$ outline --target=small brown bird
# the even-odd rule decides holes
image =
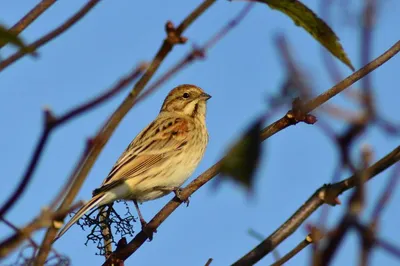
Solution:
[[[205,121],[206,111],[206,101],[212,97],[195,85],[184,84],[175,88],[168,94],[156,119],[137,135],[120,157],[99,189],[94,190],[92,199],[85,204],[57,235],[56,240],[60,237],[87,212],[97,207],[111,203],[117,200],[133,200],[143,228],[147,224],[142,216],[137,202],[141,202],[156,199],[172,192],[178,196],[180,187],[191,175],[203,157],[208,141],[208,134]]]

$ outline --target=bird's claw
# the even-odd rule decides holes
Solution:
[[[189,198],[185,199],[184,200],[181,194],[182,190],[181,188],[177,188],[174,190],[173,191],[177,199],[179,199],[181,202],[186,203],[187,208],[188,207],[190,202]]]
[[[155,228],[151,228],[149,227],[147,222],[143,219],[140,219],[140,222],[142,227],[142,231],[146,234],[150,241],[152,241],[153,237],[153,234],[158,232],[157,231]]]

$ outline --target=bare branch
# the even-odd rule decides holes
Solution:
[[[32,233],[44,227],[48,227],[52,224],[55,226],[60,227],[60,223],[54,222],[59,220],[59,217],[63,217],[72,211],[82,206],[82,202],[78,202],[66,210],[53,212],[46,208],[42,209],[41,213],[27,225],[20,229],[12,235],[4,240],[0,244],[0,259],[5,257],[21,244],[21,242],[30,237]]]
[[[337,84],[329,90],[322,94],[317,97],[306,104],[306,108],[305,110],[309,112],[313,110],[330,99],[335,96],[354,83],[364,77],[371,72],[386,62],[400,51],[400,41],[398,41],[390,48],[386,52],[351,75]]]
[[[211,265],[211,264],[213,260],[212,258],[209,258],[206,263],[205,266],[207,266]]]
[[[90,0],[75,14],[61,25],[42,37],[37,40],[31,44],[27,46],[28,50],[35,50],[40,47],[59,36],[80,20],[94,7],[101,1],[99,0]],[[0,72],[27,54],[27,52],[20,50],[9,57],[5,59],[0,62]]]
[[[30,182],[39,160],[42,154],[50,133],[54,127],[53,123],[54,117],[50,110],[44,110],[44,116],[45,124],[40,138],[37,144],[29,164],[22,177],[16,189],[13,193],[6,201],[0,209],[0,217],[4,217],[5,215],[11,208],[21,197],[22,194],[25,190]]]
[[[312,241],[312,240],[308,235],[304,240],[300,242],[297,246],[288,253],[286,254],[281,258],[272,264],[270,265],[273,266],[279,266],[283,265],[292,258],[296,255],[306,247],[313,242]]]
[[[9,29],[10,31],[11,32],[17,35],[19,34],[25,29],[33,22],[44,12],[56,2],[56,0],[43,0],[40,2],[22,18],[13,26]],[[5,45],[4,43],[0,43],[0,48],[1,48]]]
[[[393,194],[394,190],[397,186],[400,180],[400,164],[397,164],[395,168],[392,173],[391,177],[387,183],[385,188],[379,199],[376,204],[375,207],[372,212],[372,223],[375,227],[376,226],[381,215],[387,205],[388,202]]]
[[[375,239],[377,245],[387,252],[391,254],[396,257],[396,258],[400,260],[400,248],[395,246],[387,241],[386,241],[382,239]]]
[[[3,217],[1,218],[0,219],[1,221],[5,223],[5,224],[11,228],[16,232],[20,232],[20,229],[9,221],[7,220]],[[27,238],[30,244],[36,249],[40,248],[39,247],[39,245],[30,237]]]

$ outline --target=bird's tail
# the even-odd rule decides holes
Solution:
[[[94,208],[104,204],[102,201],[107,197],[107,193],[101,193],[95,196],[84,205],[72,218],[59,232],[56,237],[53,241],[54,242],[58,239],[75,223],[86,213]]]

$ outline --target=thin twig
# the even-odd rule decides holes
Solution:
[[[55,0],[43,0],[40,2],[22,18],[13,26],[9,29],[9,31],[17,35],[18,35],[25,29],[50,7],[57,1]],[[0,42],[0,48],[1,48],[6,44]]]
[[[205,266],[207,266],[211,265],[211,264],[213,260],[212,258],[209,258],[206,263]]]
[[[6,213],[10,210],[21,197],[22,193],[24,192],[31,180],[38,164],[38,162],[42,154],[46,144],[51,131],[54,129],[53,120],[54,122],[54,117],[51,112],[51,111],[46,109],[44,112],[44,128],[37,144],[36,145],[35,149],[27,168],[24,173],[16,189],[12,194],[6,201],[0,209],[0,217],[4,217]]]
[[[1,221],[11,228],[17,233],[21,233],[21,230],[16,226],[9,221],[5,219],[4,218],[0,218]],[[33,255],[39,249],[39,245],[30,237],[28,237],[27,240],[28,240],[30,245],[33,249]],[[63,256],[54,249],[52,249],[52,253],[54,253],[54,256],[51,258],[56,258],[60,260],[61,260]],[[18,257],[22,257],[22,255],[19,255]],[[21,254],[22,254],[22,250],[21,249]]]
[[[389,242],[382,239],[375,239],[376,245],[377,245],[387,252],[391,254],[397,258],[399,261],[400,259],[400,248],[396,246]]]
[[[59,218],[59,217],[63,217],[69,213],[69,212],[73,211],[77,208],[81,207],[83,202],[78,202],[69,208],[62,211],[52,212],[48,209],[43,209],[39,215],[25,226],[19,230],[9,237],[4,240],[0,243],[0,260],[6,256],[15,249],[26,239],[30,237],[32,233],[44,227],[48,227],[51,224],[58,227],[62,227],[60,223],[56,222]]]
[[[288,253],[286,254],[278,260],[274,262],[271,266],[280,266],[287,262],[310,244],[313,242],[310,240],[311,239],[307,237],[302,241],[294,248]]]
[[[3,217],[1,218],[0,219],[1,221],[5,223],[5,224],[11,228],[16,232],[20,232],[21,230],[16,226],[9,221]],[[30,237],[27,238],[30,244],[36,249],[40,248],[39,247],[39,245]]]
[[[315,98],[306,104],[305,108],[305,112],[309,112],[313,110],[333,97],[368,74],[386,62],[400,51],[400,41],[397,41],[393,46],[389,48],[386,52],[351,75],[337,84],[329,90]]]
[[[343,76],[338,67],[333,57],[322,47],[320,49],[322,56],[322,60],[324,61],[324,65],[326,68],[327,72],[333,83],[336,83],[343,79]],[[322,5],[320,5],[321,15],[324,19],[324,21],[328,24],[330,24],[330,16],[329,12],[330,8],[335,1],[333,0],[327,0],[319,3]],[[355,93],[351,90],[353,88],[349,88],[349,90],[346,90],[343,95],[354,101],[356,103],[360,103],[361,98],[359,94]]]
[[[76,13],[61,25],[42,37],[35,41],[31,44],[27,46],[28,47],[24,51],[20,50],[9,57],[5,59],[0,62],[0,72],[27,54],[26,50],[35,50],[44,45],[50,41],[54,39],[63,33],[80,20],[94,7],[101,1],[99,0],[90,0]]]
[[[390,177],[389,181],[388,181],[384,190],[378,200],[372,212],[372,223],[375,227],[378,222],[379,217],[380,218],[392,195],[400,180],[400,164],[397,164]]]
[[[248,232],[249,234],[260,242],[264,240],[265,238],[262,234],[258,232],[253,229],[249,229]],[[281,260],[281,256],[278,250],[276,249],[275,248],[272,252],[273,257],[275,261],[279,261]]]

